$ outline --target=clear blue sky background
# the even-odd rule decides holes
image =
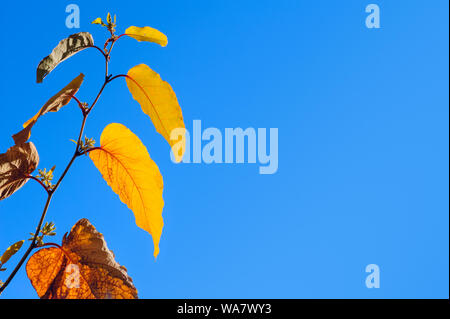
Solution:
[[[118,15],[118,33],[130,25],[155,27],[167,34],[170,43],[166,48],[125,37],[115,47],[111,64],[112,74],[125,73],[140,62],[148,64],[173,86],[183,110],[186,126],[192,131],[192,120],[201,119],[203,127],[275,127],[279,128],[279,171],[273,175],[259,175],[257,164],[212,165],[200,164],[174,165],[168,157],[168,146],[132,98],[123,79],[110,84],[88,121],[86,134],[99,140],[102,129],[110,122],[120,122],[134,131],[145,144],[164,176],[165,222],[158,259],[154,260],[151,236],[135,226],[133,215],[108,187],[88,157],[77,160],[52,202],[47,219],[55,222],[58,229],[57,243],[78,219],[87,217],[104,235],[118,262],[126,266],[142,298],[377,298],[448,297],[449,268],[448,171],[448,83],[448,1],[375,1],[381,7],[381,30],[365,28],[365,7],[372,1],[109,1],[4,2],[0,11],[2,75],[0,79],[2,118],[0,129],[0,153],[13,144],[10,136],[54,94],[82,71],[87,77],[77,97],[90,102],[103,82],[103,58],[94,50],[86,50],[60,65],[40,84],[35,84],[35,68],[62,38],[79,31],[91,31],[98,45],[103,45],[106,33],[89,22],[109,11]],[[59,112],[43,116],[33,130],[32,138],[41,156],[40,168],[55,166],[58,177],[74,150],[70,139],[76,137],[82,117],[73,102]],[[0,250],[6,249],[10,243],[27,237],[37,224],[46,197],[37,183],[30,182],[13,196],[0,202]],[[2,296],[6,298],[37,298],[23,268]],[[365,265],[377,263],[381,270],[381,289],[365,288]],[[68,3],[77,3],[81,11],[81,29],[67,29],[65,8]],[[17,256],[7,264],[11,268],[18,260]],[[0,273],[0,279],[5,280],[8,273]]]

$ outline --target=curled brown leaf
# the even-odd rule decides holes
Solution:
[[[28,180],[27,176],[35,170],[39,162],[39,155],[33,143],[29,142],[24,144],[16,145],[8,149],[6,153],[0,155],[0,201],[8,197],[23,186]]]
[[[24,143],[30,138],[32,128],[37,121],[39,117],[49,112],[56,112],[60,110],[63,106],[67,105],[79,89],[82,83],[84,78],[84,74],[82,73],[75,78],[67,85],[61,90],[46,102],[42,108],[38,112],[38,113],[23,124],[23,129],[19,132],[13,136],[16,145]]]
[[[69,58],[78,52],[94,45],[94,41],[92,35],[87,32],[79,32],[81,33],[71,34],[68,38],[61,40],[57,46],[53,50],[50,55],[44,58],[39,64],[37,70],[37,83],[41,83],[46,76],[60,63]]]

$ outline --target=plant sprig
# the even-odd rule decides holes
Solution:
[[[31,126],[25,125],[21,132],[13,136],[16,144],[8,154],[8,159],[20,156],[27,152],[26,170],[21,170],[7,162],[5,166],[17,176],[39,182],[47,192],[47,199],[35,232],[30,234],[30,245],[7,279],[0,287],[0,294],[8,286],[28,257],[33,249],[52,244],[43,242],[47,236],[54,236],[56,227],[52,222],[44,222],[51,200],[77,157],[89,153],[92,160],[110,186],[131,209],[137,219],[144,218],[149,219],[145,226],[139,225],[154,238],[154,256],[158,256],[159,248],[157,244],[161,233],[163,200],[162,195],[162,177],[157,166],[148,164],[153,163],[146,149],[139,138],[130,130],[120,123],[110,123],[102,132],[102,145],[96,148],[94,138],[83,137],[87,119],[108,84],[115,79],[124,77],[132,95],[141,105],[142,109],[152,120],[158,132],[164,136],[171,146],[173,145],[166,134],[175,128],[185,127],[180,107],[171,88],[159,75],[144,64],[138,65],[129,70],[127,74],[109,75],[109,65],[111,53],[116,41],[123,36],[128,36],[137,40],[156,43],[164,47],[168,44],[166,35],[159,31],[150,27],[128,27],[123,34],[116,36],[116,16],[108,13],[105,24],[100,17],[92,22],[106,28],[110,35],[105,42],[103,50],[95,45],[92,35],[88,32],[76,33],[61,41],[51,54],[40,62],[37,69],[37,82],[41,83],[46,76],[60,63],[65,60],[58,53],[64,50],[69,56],[87,48],[94,48],[100,52],[105,60],[105,77],[101,87],[92,103],[81,102],[75,95],[83,82],[84,74],[79,75],[48,102],[39,112],[39,116],[49,112],[57,111],[72,100],[77,102],[83,116],[78,138],[72,141],[76,144],[73,155],[60,176],[54,184],[54,167],[49,170],[40,168],[36,177],[31,175],[38,165],[39,157],[34,144],[26,141],[30,138],[31,127],[36,122],[35,118],[30,119]],[[131,200],[137,186],[145,196],[138,199],[141,201],[151,195],[158,194],[151,206],[140,205]],[[126,181],[121,179],[119,186],[114,175],[110,182],[110,169],[116,175],[123,171],[128,173]],[[141,178],[140,183],[136,184],[134,176],[151,176],[151,178]],[[170,120],[161,117],[160,112],[171,113]],[[17,184],[16,188],[5,195],[9,196],[24,184]],[[153,113],[146,107],[147,103],[152,104]],[[158,94],[158,103],[153,103],[156,94]],[[149,209],[155,209],[156,213],[148,214]],[[120,161],[113,154],[119,155],[124,161]],[[119,194],[118,187],[126,193]],[[107,156],[96,156],[101,152]],[[82,39],[82,41],[73,41],[73,39]],[[149,183],[155,179],[158,183]],[[118,168],[113,170],[110,165]],[[24,144],[29,149],[23,149]],[[153,88],[150,92],[148,86]]]
[[[41,232],[44,220],[48,210],[52,198],[61,183],[75,160],[80,154],[79,150],[81,146],[86,147],[86,141],[88,145],[93,142],[88,139],[83,143],[82,138],[87,118],[89,114],[98,101],[107,84],[110,82],[110,76],[108,76],[108,67],[110,54],[112,47],[107,54],[103,53],[105,60],[105,79],[103,84],[89,108],[87,108],[87,104],[83,104],[82,112],[83,118],[74,154],[56,183],[57,184],[52,184],[53,176],[53,172],[52,168],[48,173],[46,170],[39,171],[39,175],[35,178],[42,183],[47,189],[48,196],[36,230],[31,240],[31,244],[7,279],[0,287],[0,294],[4,291],[28,257],[32,250],[42,245],[44,236],[51,236],[52,231],[50,231],[44,235]]]
[[[40,247],[44,245],[44,238],[47,236],[55,236],[56,234],[56,227],[53,222],[46,222],[39,231],[40,235],[36,238],[35,243],[35,247]],[[30,233],[31,237],[28,240],[33,242],[35,233]]]
[[[39,169],[38,168],[38,172],[39,174],[35,177],[38,179],[46,186],[48,190],[51,190],[55,187],[54,186],[52,183],[53,177],[53,173],[55,169],[56,166],[54,166],[47,172],[48,171],[44,168],[43,170]]]

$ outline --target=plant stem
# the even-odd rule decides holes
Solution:
[[[49,193],[47,199],[45,206],[38,225],[32,242],[23,256],[12,272],[4,283],[0,288],[0,293],[4,292],[3,291],[8,285],[12,280],[27,258],[35,246],[35,243],[41,228],[47,211],[52,197],[53,193]]]
[[[36,181],[45,189],[47,193],[49,192],[49,188],[39,179],[34,176],[30,175],[25,177],[28,179],[31,179]]]
[[[110,81],[110,76],[108,75],[109,53],[105,54],[100,48],[93,46],[101,52],[105,58],[105,79],[103,84],[101,88],[93,102],[90,107],[86,110],[82,109],[83,118],[74,154],[61,175],[54,187],[51,189],[46,188],[48,195],[47,200],[42,213],[37,227],[32,242],[24,254],[19,262],[4,283],[0,288],[0,295],[12,280],[27,258],[33,249],[36,248],[36,241],[42,226],[52,198],[54,194],[60,185],[62,181],[68,172],[73,163],[77,157],[83,155],[80,151],[81,142],[87,118],[89,114],[98,101],[103,91],[106,86]],[[40,182],[38,179],[31,176],[26,177],[29,178],[34,179]],[[80,105],[80,101],[75,97],[75,101]]]
[[[39,248],[47,247],[49,246],[53,246],[61,250],[66,257],[72,264],[76,264],[72,259],[69,253],[60,245],[56,243],[45,243],[41,245],[40,244]]]
[[[97,46],[94,45],[89,47],[97,49],[106,59],[106,54],[104,53],[102,49]]]

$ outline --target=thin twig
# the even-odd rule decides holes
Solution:
[[[113,80],[118,78],[121,77],[125,77],[125,78],[129,76],[124,74],[118,74],[120,75],[116,75],[110,78],[108,81],[109,82],[113,81]]]
[[[49,193],[48,196],[44,209],[42,214],[32,242],[23,256],[12,272],[4,283],[0,288],[0,292],[1,294],[4,290],[12,280],[27,258],[28,256],[35,247],[36,240],[38,236],[44,220],[47,211],[51,200],[52,196],[53,193]]]
[[[36,181],[44,188],[47,193],[49,192],[49,188],[39,179],[34,176],[30,175],[26,176],[25,178],[31,179]]]
[[[88,47],[93,48],[97,49],[106,59],[107,56],[103,50],[97,46],[93,45],[94,46],[90,46]]]

